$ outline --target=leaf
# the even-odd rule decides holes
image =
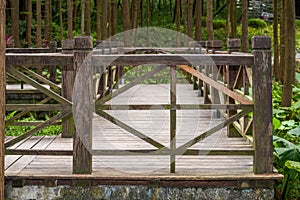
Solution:
[[[300,73],[296,73],[296,77],[295,77],[298,83],[300,83]]]
[[[300,107],[300,99],[299,101],[292,105],[291,108],[293,110],[298,110]]]
[[[278,118],[273,117],[273,129],[276,130],[281,126],[281,124],[280,120],[276,119]]]
[[[300,172],[300,162],[298,162],[289,160],[285,162],[285,166],[290,169],[296,170],[296,171]]]
[[[281,165],[283,166],[284,165],[286,161],[290,160],[300,162],[300,149],[298,148],[275,148],[275,150],[279,157]]]
[[[296,136],[300,136],[300,126],[297,127],[289,131],[288,130],[288,134],[295,135]]]

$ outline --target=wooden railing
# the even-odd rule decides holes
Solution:
[[[272,154],[272,98],[271,93],[272,89],[271,78],[271,42],[269,37],[254,37],[252,41],[253,54],[234,53],[234,49],[239,47],[233,39],[228,41],[228,52],[219,51],[219,42],[207,42],[205,50],[197,42],[189,48],[177,49],[178,54],[169,54],[176,49],[152,48],[117,48],[109,46],[105,46],[101,49],[102,53],[93,53],[91,60],[92,66],[96,66],[100,70],[93,72],[93,93],[91,97],[95,102],[96,112],[101,116],[156,147],[161,155],[170,155],[170,172],[175,172],[175,156],[179,154],[192,155],[198,154],[200,152],[188,148],[224,127],[228,127],[230,137],[239,134],[253,142],[254,154],[254,173],[273,173]],[[115,150],[108,150],[94,151],[86,147],[74,127],[74,122],[72,118],[72,101],[73,89],[76,75],[86,57],[93,51],[92,37],[77,37],[73,40],[63,41],[61,53],[7,53],[7,73],[33,86],[49,97],[36,104],[26,105],[19,104],[15,105],[7,104],[6,111],[19,110],[19,113],[7,122],[8,124],[31,111],[40,111],[55,110],[60,111],[57,115],[42,123],[36,124],[36,127],[20,136],[5,143],[7,154],[48,155],[73,155],[73,173],[80,173],[84,174],[92,172],[92,154],[109,155],[123,155],[127,152]],[[174,143],[167,147],[146,136],[104,112],[105,110],[114,109],[104,103],[115,96],[125,91],[166,67],[170,68],[170,104],[159,106],[170,110],[171,129],[170,134],[171,140],[176,134],[176,110],[185,109],[218,109],[226,118],[225,122],[199,135],[177,148]],[[46,127],[62,121],[63,131],[63,137],[73,137],[74,151],[34,150],[22,150],[8,149],[12,145]],[[199,88],[205,100],[205,104],[195,105],[181,105],[176,103],[176,70],[181,70],[190,74],[195,88]],[[118,89],[118,81],[122,75],[124,66],[136,66],[144,64],[156,64],[161,65],[154,70]],[[60,86],[29,70],[28,66],[38,68],[46,66],[62,66],[62,82]],[[118,109],[126,109],[145,110],[150,109],[152,105],[118,105]],[[157,152],[147,149],[142,150],[130,150],[126,153],[144,154],[157,154]],[[158,51],[165,54],[122,54],[126,52],[144,52]],[[227,154],[248,155],[253,152],[232,151]],[[222,153],[211,150],[210,155]],[[253,96],[248,96],[251,87]],[[180,54],[187,50],[189,54]],[[56,103],[48,103],[53,99]],[[252,118],[248,114],[252,112]],[[252,134],[252,140],[248,134]],[[218,45],[215,50],[214,44]],[[245,89],[240,91],[241,86]],[[209,67],[213,65],[217,67]]]

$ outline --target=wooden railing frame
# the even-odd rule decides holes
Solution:
[[[209,55],[216,65],[225,65],[229,66],[236,65],[243,65],[252,66],[253,84],[252,82],[254,107],[253,116],[253,133],[254,155],[254,174],[273,173],[272,150],[272,97],[271,93],[272,89],[271,74],[271,50],[270,52],[271,43],[269,37],[254,37],[252,41],[253,55],[237,53],[225,54],[219,50],[213,49],[214,53],[223,53]],[[15,53],[7,53],[6,63],[8,68],[14,65],[24,65],[40,67],[41,65],[46,66],[62,66],[63,75],[62,92],[64,99],[71,102],[73,85],[76,72],[80,67],[84,59],[92,50],[92,37],[78,37],[71,41],[67,41],[63,42],[62,53],[31,54]],[[201,67],[209,64],[200,58],[207,55],[190,54],[178,55],[162,54],[164,55],[116,55],[119,58],[109,65],[113,66],[118,66],[117,69],[125,65],[137,65],[149,63],[157,63],[169,66],[190,65],[190,61],[197,62]],[[73,173],[88,174],[92,172],[92,154],[81,142],[75,131],[71,130],[72,133],[66,133],[65,137],[71,137],[73,133],[74,140],[73,163]],[[104,62],[114,55],[95,55],[93,58],[94,61],[106,63]],[[70,152],[55,152],[49,151],[42,152],[36,151],[36,155],[63,155],[63,153],[70,155]],[[65,131],[74,126],[71,121],[62,120]],[[12,150],[7,150],[7,153],[14,154],[23,154],[32,155],[33,152],[22,151],[16,152]],[[175,100],[169,109],[172,115],[172,107],[176,109],[185,107],[182,105],[177,105]],[[19,108],[23,114],[31,108],[24,106]],[[193,80],[197,80],[199,77],[195,76],[197,71],[194,68],[193,75]],[[218,109],[222,109],[222,105],[213,104],[212,106]],[[110,79],[108,88],[112,88],[113,81]],[[175,166],[171,167],[171,172],[175,172]],[[235,103],[229,101],[227,107]],[[213,152],[219,155],[224,154],[221,152]],[[197,152],[188,151],[192,154],[196,154]],[[203,85],[198,81],[199,87]],[[132,109],[138,109],[133,105]],[[71,80],[66,80],[68,76]],[[206,108],[203,104],[201,108]],[[58,104],[57,109],[61,108]],[[210,42],[205,45],[209,46]],[[187,58],[189,59],[182,59],[182,57]],[[7,108],[11,109],[8,104]],[[39,109],[43,109],[42,105]],[[171,66],[171,73],[173,68]]]

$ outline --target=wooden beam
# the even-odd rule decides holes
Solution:
[[[194,138],[177,148],[183,152],[188,148],[192,146],[197,143],[206,138],[217,131],[218,131],[227,126],[235,121],[248,114],[250,112],[244,110],[231,117],[220,124],[214,127],[207,131],[206,131],[200,135]]]
[[[49,111],[58,110],[71,111],[71,106],[58,104],[30,104],[6,104],[6,110],[9,111],[28,111],[26,110],[35,111]]]
[[[252,104],[252,101],[251,101],[244,96],[229,89],[223,85],[215,81],[209,77],[188,66],[186,65],[180,65],[179,68],[184,70],[192,74],[203,81],[211,86],[216,89],[225,94],[242,103],[243,104]]]
[[[54,150],[36,149],[6,149],[5,152],[6,155],[43,155],[60,156],[71,156],[73,155],[73,151],[71,150]]]
[[[69,55],[65,54],[57,53],[29,54],[22,54],[18,53],[14,54],[8,53],[6,55],[6,66],[11,67],[9,66],[18,65],[26,65],[38,67],[41,67],[53,65],[61,65],[72,64],[73,62],[73,55]]]
[[[254,60],[253,77],[253,99],[254,103],[253,122],[253,133],[255,153],[254,156],[254,174],[269,173],[273,173],[273,154],[272,111],[272,66],[271,61],[272,57],[271,48],[271,38],[264,36],[257,37],[252,37],[252,48],[254,49],[253,54],[255,58]]]
[[[172,108],[176,108],[176,110],[210,110],[214,109],[221,110],[246,110],[253,111],[253,105],[233,104],[182,104],[177,104],[172,106],[174,107]],[[172,109],[170,104],[166,104],[146,105],[115,105],[106,104],[102,105],[97,105],[95,106],[96,110],[147,110],[168,110]]]
[[[23,134],[22,135],[15,138],[5,143],[5,148],[7,148],[28,137],[39,131],[48,126],[51,125],[56,122],[56,121],[68,116],[72,112],[63,112],[59,114],[58,114],[46,121],[32,129]]]
[[[5,95],[6,83],[5,73],[6,75],[5,63],[5,59],[6,43],[5,39],[6,33],[6,1],[4,0],[0,0],[0,199],[4,199],[4,184],[5,179],[4,170],[4,148],[5,126],[5,109],[6,99]]]
[[[136,136],[142,140],[150,144],[159,149],[165,148],[169,149],[160,143],[145,135],[139,131],[127,125],[121,121],[106,113],[102,111],[97,111],[97,115],[98,114],[102,117],[106,119],[116,125],[132,134]]]
[[[242,65],[253,66],[253,55],[241,55],[221,54],[223,55],[213,54],[208,55],[206,54],[176,54],[178,55],[172,54],[149,54],[145,55],[139,54],[135,54],[133,55],[93,55],[92,62],[93,66],[109,65],[124,66],[129,65],[129,66],[133,65],[137,66],[140,65],[151,64],[174,65],[192,65],[196,66],[203,65]]]

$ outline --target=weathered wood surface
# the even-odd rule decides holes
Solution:
[[[272,143],[273,139],[272,114],[272,66],[271,61],[272,57],[271,46],[271,37],[254,37],[252,40],[252,48],[254,49],[253,54],[255,58],[254,60],[253,81],[253,99],[254,103],[253,126],[253,131],[255,152],[254,159],[255,165],[254,172],[259,174],[260,173],[273,173],[273,147]]]
[[[8,67],[12,65],[28,65],[37,67],[41,67],[53,65],[65,65],[70,63],[71,65],[73,62],[73,55],[70,55],[58,53],[47,53],[41,54],[39,53],[33,54],[7,53],[6,56],[6,66]]]
[[[158,150],[156,148],[110,122],[99,116],[94,117],[93,145],[94,153],[102,153],[107,155],[93,155],[93,171],[91,177],[97,176],[106,177],[132,177],[138,175],[150,177],[160,175],[169,177],[170,155],[151,155],[150,151]],[[180,153],[175,156],[176,166],[176,174],[173,176],[202,177],[213,177],[250,176],[254,177],[253,172],[253,156],[251,156],[252,147],[247,141],[242,138],[228,138],[225,127],[189,148],[193,155],[183,155]],[[77,175],[72,175],[72,156],[28,155],[19,156],[17,155],[6,155],[6,176],[14,176],[35,177],[39,176],[60,177],[74,177]],[[165,110],[149,109],[151,110],[111,110],[105,111],[129,126],[158,141],[166,147],[170,147],[170,110]],[[212,116],[214,111],[208,110],[177,110],[176,113],[177,118],[176,123],[176,146],[183,145],[197,135],[208,130],[218,124],[225,121],[222,119],[217,119]],[[123,105],[127,103],[135,105],[139,103],[160,105],[161,104],[170,104],[170,85],[137,85],[107,102],[107,105]],[[33,137],[17,143],[10,148],[20,152],[26,149],[30,149],[37,152],[46,149],[50,155],[55,151],[63,151],[66,153],[73,149],[72,138],[63,138],[59,137],[38,138]],[[198,92],[193,90],[192,85],[177,84],[176,91],[177,103],[182,105],[197,104],[203,104],[203,98],[197,96]],[[50,140],[47,146],[42,147],[38,143]],[[136,154],[126,155],[131,149],[137,150]],[[110,150],[119,150],[114,152]]]
[[[242,65],[253,66],[253,55],[234,55],[226,54],[228,55],[208,54],[178,54],[174,55],[170,54],[148,54],[144,55],[140,54],[136,54],[134,55],[94,55],[93,58],[92,63],[94,66],[107,65],[118,65],[116,66],[125,65],[134,66],[146,64],[153,64],[176,65],[214,65],[212,64],[219,65]]]

